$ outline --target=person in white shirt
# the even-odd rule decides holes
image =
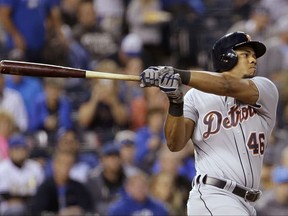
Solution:
[[[36,193],[38,187],[42,182],[44,178],[44,173],[40,164],[34,160],[28,159],[30,150],[27,141],[25,137],[20,134],[15,134],[8,140],[9,146],[9,158],[0,162],[0,196],[2,200],[0,204],[0,215],[25,215],[29,202],[30,198]]]
[[[19,92],[15,90],[6,87],[5,84],[5,78],[3,74],[0,74],[0,110],[3,110],[9,112],[13,117],[15,120],[17,128],[18,126],[19,131],[24,132],[27,130],[28,126],[28,118],[27,111],[25,107],[23,99]]]

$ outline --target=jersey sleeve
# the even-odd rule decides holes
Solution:
[[[195,102],[194,93],[195,93],[195,89],[191,89],[185,94],[184,98],[184,102],[183,113],[184,117],[192,120],[196,123],[199,117],[198,112],[195,106],[194,107]]]
[[[252,80],[258,89],[259,93],[259,97],[257,101],[258,110],[263,114],[270,118],[270,119],[275,121],[276,116],[277,104],[278,106],[279,95],[278,90],[275,84],[270,80],[264,77],[254,77]]]

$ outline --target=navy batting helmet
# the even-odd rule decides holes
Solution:
[[[247,34],[243,32],[237,31],[238,32],[233,32],[225,35],[215,42],[215,43],[212,49],[212,58],[214,69],[215,71],[219,72],[226,71],[231,69],[237,64],[238,58],[236,51],[235,53],[235,48],[240,47],[238,46],[248,45],[252,47],[255,53],[257,58],[261,57],[266,52],[266,48],[264,44],[258,41],[252,41],[250,36]]]

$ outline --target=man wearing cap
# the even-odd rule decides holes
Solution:
[[[261,57],[266,51],[265,45],[258,41],[253,41],[249,35],[244,32],[237,31],[225,35],[216,41],[212,49],[212,59],[214,71],[206,71],[190,70],[184,71],[168,66],[149,67],[141,73],[141,87],[147,87],[154,86],[159,87],[162,92],[166,94],[169,100],[169,106],[164,127],[168,148],[173,152],[181,151],[187,143],[191,139],[194,146],[196,175],[193,181],[193,185],[187,204],[187,215],[255,215],[256,211],[254,207],[261,194],[259,188],[262,164],[266,148],[276,121],[276,113],[279,95],[275,84],[270,80],[264,77],[256,76],[256,70],[257,58]],[[182,84],[192,87],[183,98]]]
[[[128,174],[139,170],[140,169],[137,165],[136,160],[136,152],[135,137],[136,133],[134,131],[130,130],[122,130],[117,132],[114,140],[119,147],[120,156],[122,165],[126,174]]]
[[[89,214],[92,210],[92,199],[90,194],[84,184],[78,181],[71,178],[70,173],[71,169],[75,163],[75,153],[68,149],[64,149],[58,148],[53,152],[52,159],[52,175],[45,178],[42,184],[39,186],[37,191],[30,204],[28,213],[27,215],[39,216],[46,215],[84,215]]]
[[[126,175],[123,168],[120,156],[119,147],[114,143],[105,143],[100,152],[100,162],[98,166],[91,170],[88,176],[87,185],[88,189],[91,193],[93,198],[94,212],[103,215],[107,215],[107,211],[109,204],[118,199],[123,190],[123,185],[126,178]]]
[[[149,176],[145,172],[141,171],[136,171],[128,175],[125,184],[125,192],[121,198],[117,201],[111,204],[107,212],[107,216],[113,216],[124,215],[128,216],[141,215],[155,215],[168,216],[169,214],[167,206],[162,202],[151,197],[149,190]]]
[[[8,141],[9,147],[9,159],[0,162],[0,195],[3,200],[0,206],[0,214],[6,215],[24,215],[27,209],[27,206],[31,197],[36,193],[37,188],[42,182],[44,178],[44,174],[42,169],[39,163],[30,159],[28,159],[29,155],[29,147],[27,142],[24,136],[16,134],[11,137]]]

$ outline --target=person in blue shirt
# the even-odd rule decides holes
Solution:
[[[61,20],[59,6],[59,0],[0,0],[0,6],[1,22],[7,34],[5,45],[7,50],[7,54],[8,58],[18,59],[35,62],[42,62],[42,51],[44,47],[47,36],[47,27],[46,23],[49,17],[51,17],[51,23],[56,33],[61,37],[64,35],[61,32]]]
[[[136,155],[135,156],[136,161],[136,165],[148,173],[152,173],[152,167],[157,159],[157,154],[158,156],[159,151],[164,144],[165,141],[163,128],[164,120],[164,115],[165,113],[162,108],[154,107],[148,110],[146,124],[142,127],[137,130],[135,136]]]
[[[58,135],[62,132],[73,128],[73,124],[71,103],[68,99],[64,94],[64,86],[63,79],[53,78],[44,78],[44,90],[43,94],[39,94],[35,100],[35,104],[33,107],[33,114],[32,121],[33,133],[36,133],[40,131],[45,131],[48,136],[48,143],[55,144],[57,140]]]
[[[65,151],[70,151],[74,153],[75,155],[75,160],[74,164],[70,170],[69,177],[72,179],[82,183],[86,183],[88,175],[88,173],[90,170],[98,165],[99,161],[98,155],[96,155],[95,151],[94,153],[87,151],[82,151],[81,146],[82,143],[80,143],[79,135],[76,131],[71,129],[66,131],[61,134],[58,135],[57,141],[56,145],[53,150],[54,152],[58,150]],[[46,163],[44,169],[46,178],[52,176],[53,174],[53,158],[49,158]]]
[[[87,189],[84,184],[78,181],[72,179],[69,174],[71,169],[75,163],[76,158],[74,152],[67,150],[56,149],[58,150],[53,153],[52,157],[53,175],[45,178],[43,182],[38,186],[36,193],[32,198],[30,203],[28,207],[28,215],[33,215],[37,216],[46,215],[86,215],[91,214],[93,210],[93,206],[91,194]]]
[[[155,215],[168,216],[169,214],[167,207],[164,203],[151,197],[149,191],[149,185],[148,178],[147,174],[141,171],[136,171],[135,173],[128,175],[125,184],[125,192],[122,194],[123,198],[116,201],[110,205],[107,215],[109,216],[124,215],[128,216],[137,215]]]

